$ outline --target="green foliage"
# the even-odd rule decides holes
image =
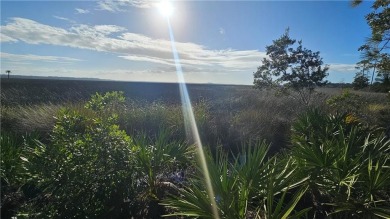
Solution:
[[[165,211],[159,203],[162,199],[166,197],[168,191],[172,191],[174,187],[184,180],[184,175],[186,171],[187,167],[191,165],[194,155],[194,147],[189,146],[183,142],[169,140],[169,135],[166,131],[162,130],[155,139],[150,139],[145,136],[137,138],[134,143],[137,145],[136,155],[134,159],[137,170],[137,197],[134,197],[144,206],[139,209],[144,211],[139,214],[149,217],[147,218],[159,218]]]
[[[51,135],[51,143],[47,145],[39,143],[31,147],[26,166],[29,170],[32,182],[36,184],[42,192],[33,203],[32,207],[33,211],[29,212],[30,216],[53,218],[105,217],[118,215],[129,214],[130,206],[126,201],[133,196],[135,182],[133,178],[134,172],[134,153],[136,147],[130,137],[116,125],[116,116],[102,116],[109,110],[105,107],[123,100],[118,94],[97,95],[85,106],[94,110],[73,111],[65,109],[60,112]]]
[[[261,144],[249,145],[242,148],[242,153],[230,161],[227,155],[220,150],[214,160],[209,153],[206,153],[206,159],[211,181],[212,187],[215,194],[216,207],[221,218],[262,218],[264,214],[268,218],[286,218],[297,213],[294,209],[302,195],[301,191],[293,197],[289,203],[285,202],[285,195],[290,189],[299,185],[304,180],[298,181],[292,181],[295,170],[292,166],[291,160],[283,158],[274,157],[270,158],[266,157],[269,146],[262,142]],[[172,215],[205,218],[213,218],[213,211],[210,202],[210,198],[206,190],[206,185],[200,165],[198,163],[195,174],[184,187],[179,189],[179,194],[171,197],[163,201],[164,205],[170,208],[175,212],[169,215]],[[277,198],[277,195],[283,193],[282,198]],[[274,208],[275,201],[277,204]]]
[[[343,114],[328,116],[318,110],[312,110],[298,118],[292,129],[292,156],[296,163],[298,173],[308,177],[306,184],[314,207],[316,216],[332,214],[335,218],[351,218],[355,217],[366,218],[371,218],[375,215],[386,219],[390,215],[389,196],[389,160],[390,142],[376,132],[372,133],[358,122],[349,120],[349,114]]]
[[[60,112],[56,119],[56,123],[52,132],[49,144],[36,143],[31,145],[24,159],[24,163],[30,177],[29,182],[37,186],[40,192],[21,212],[25,213],[31,218],[111,218],[140,217],[157,218],[165,211],[158,203],[173,184],[172,174],[184,170],[188,166],[193,155],[192,148],[183,142],[171,141],[167,132],[163,131],[155,138],[130,138],[118,125],[118,116],[113,114],[116,104],[125,101],[119,93],[109,94],[104,95],[96,94],[85,107],[78,110],[65,109]]]
[[[184,143],[185,129],[180,105],[162,102],[125,102],[122,94],[97,94],[84,106],[73,104],[61,110],[59,105],[39,105],[2,108],[2,121],[29,128],[24,131],[52,127],[50,138],[41,143],[31,140],[34,136],[23,139],[20,134],[10,134],[2,130],[1,146],[2,211],[7,210],[6,203],[16,204],[8,208],[9,215],[30,218],[159,218],[162,214],[206,218],[213,215],[201,168],[194,158],[194,147]],[[219,213],[222,218],[303,218],[323,217],[338,218],[389,218],[389,158],[390,142],[384,137],[361,124],[366,124],[368,111],[378,118],[373,124],[388,124],[388,103],[384,95],[364,92],[347,91],[328,100],[329,106],[338,114],[328,115],[318,110],[313,110],[297,118],[304,106],[289,98],[279,98],[253,89],[243,88],[239,91],[217,100],[195,102],[193,107],[203,141],[212,146],[222,143],[222,147],[211,147],[216,153],[207,152],[206,156]],[[273,142],[272,146],[262,143],[235,148],[242,142],[261,139],[265,138]],[[280,145],[291,144],[290,149],[271,156],[272,148]],[[48,118],[56,114],[54,122]],[[294,122],[290,137],[289,127]],[[320,99],[316,106],[323,106]]]
[[[23,192],[23,188],[27,173],[22,164],[21,159],[25,159],[23,155],[27,144],[29,144],[38,136],[34,135],[19,136],[13,133],[2,131],[0,141],[1,148],[0,152],[1,162],[1,168],[0,172],[1,182],[1,216],[5,218],[9,218],[15,214],[20,206],[25,202],[25,198]]]
[[[38,212],[39,217],[57,218],[104,217],[111,215],[120,215],[129,210],[129,206],[123,201],[131,198],[134,191],[133,168],[135,146],[130,138],[111,121],[104,121],[103,119],[65,110],[58,117],[53,131],[50,145],[39,144],[31,150],[30,158],[27,166],[31,171],[32,177],[42,191],[42,194],[35,203],[35,208]],[[41,202],[47,203],[39,209]]]
[[[123,106],[123,105],[125,101],[124,93],[122,92],[115,91],[111,92],[108,92],[103,95],[96,93],[94,96],[93,94],[90,100],[89,100],[85,106],[85,108],[90,109],[97,112],[105,112],[112,113],[113,111],[118,109],[118,107]]]
[[[390,2],[387,0],[375,0],[372,5],[372,11],[364,17],[371,29],[371,35],[368,39],[365,44],[358,49],[363,52],[362,58],[362,62],[368,63],[369,68],[373,69],[372,77],[373,79],[376,70],[378,71],[378,75],[383,81],[383,83],[389,84],[390,62],[390,57],[388,51],[390,47],[390,24]],[[356,0],[352,2],[357,5],[362,2]]]
[[[296,98],[306,105],[310,103],[310,97],[315,87],[324,85],[327,82],[323,80],[327,75],[328,67],[322,67],[323,63],[322,59],[319,55],[319,52],[314,52],[302,46],[302,41],[298,41],[298,45],[296,48],[292,47],[296,42],[296,40],[290,38],[288,28],[285,33],[280,38],[273,41],[273,45],[266,46],[266,51],[269,58],[264,58],[262,64],[254,74],[254,83],[255,87],[261,89],[269,87],[278,89],[283,92],[288,92],[288,88],[296,92]]]

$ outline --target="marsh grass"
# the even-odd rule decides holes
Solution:
[[[371,96],[363,92],[350,96],[339,96],[344,94],[334,91],[317,94],[310,107],[320,108],[322,112],[300,115],[309,109],[288,96],[276,96],[271,92],[263,92],[243,86],[203,86],[192,86],[192,104],[202,141],[208,151],[207,160],[216,192],[216,199],[221,215],[225,218],[281,218],[289,216],[304,217],[309,215],[328,216],[338,218],[353,216],[359,211],[367,210],[364,215],[381,214],[381,207],[385,208],[383,215],[388,215],[389,174],[388,163],[389,142],[386,138],[355,127],[363,118],[365,127],[370,124],[369,116],[386,124],[386,118],[377,116],[388,109],[389,99],[384,95]],[[40,132],[48,137],[43,143],[31,143],[30,151],[37,156],[26,158],[30,173],[24,180],[32,182],[32,187],[41,188],[36,199],[24,208],[24,212],[41,212],[46,209],[49,214],[59,215],[67,210],[68,215],[93,215],[97,212],[105,216],[114,211],[120,215],[134,215],[142,217],[159,217],[163,214],[210,217],[209,198],[205,192],[203,177],[193,156],[189,153],[192,140],[186,134],[181,105],[173,98],[169,100],[151,95],[150,99],[130,98],[125,102],[123,96],[132,96],[126,91],[122,93],[101,94],[92,96],[91,100],[74,98],[72,103],[59,103],[41,102],[11,105],[2,105],[1,116],[2,126],[2,148],[9,161],[19,167],[20,149],[15,142],[21,140],[24,133]],[[340,112],[351,103],[368,117],[359,117],[350,112],[327,116],[329,112]],[[12,171],[12,165],[8,165],[9,180],[23,174],[23,170]],[[335,96],[338,101],[333,107],[324,101]],[[6,131],[12,137],[10,143],[3,142],[3,135]],[[173,180],[178,171],[185,173],[180,182]],[[176,88],[166,86],[171,89],[164,94],[172,94]],[[110,102],[106,104],[106,100],[114,101],[115,108]],[[161,200],[170,211],[160,205]],[[362,99],[368,104],[359,104]],[[105,193],[95,193],[100,189]],[[85,212],[80,206],[90,210]],[[168,194],[173,195],[166,200]]]
[[[50,104],[45,104],[26,106],[4,107],[1,108],[1,122],[2,130],[6,130],[11,131],[18,133],[33,133],[31,132],[47,133],[51,131],[54,125],[55,117],[59,111],[63,106],[61,105],[55,105],[48,103]]]
[[[17,134],[4,131],[1,132],[0,140],[1,150],[0,149],[1,165],[1,169],[0,173],[1,181],[1,216],[5,218],[11,218],[18,211],[20,206],[28,199],[28,189],[25,185],[25,179],[27,174],[27,170],[23,167],[22,163],[22,159],[24,159],[25,151],[27,145],[31,144],[34,140],[39,138],[39,135],[37,133],[33,133],[26,135],[21,136]]]
[[[374,93],[359,91],[354,91],[349,89],[345,89],[340,91],[341,92],[329,97],[326,100],[328,111],[334,113],[349,113],[357,117],[359,121],[368,125],[387,128],[390,124],[390,100],[385,94],[379,93]]]
[[[97,91],[123,89],[127,101],[122,108],[115,110],[119,117],[119,124],[129,135],[137,135],[143,133],[153,136],[162,128],[169,130],[173,139],[187,139],[182,112],[176,86],[172,84],[97,82],[87,82],[77,81],[69,82],[59,81],[48,84],[38,80],[31,84],[19,82],[14,82],[13,86],[6,85],[2,91],[1,127],[5,130],[21,133],[28,133],[34,131],[42,133],[47,133],[52,129],[55,116],[62,107],[79,108],[87,101],[90,95]],[[271,143],[271,152],[277,151],[281,148],[286,147],[291,123],[307,108],[289,96],[276,96],[274,92],[256,90],[249,86],[197,85],[189,85],[189,90],[196,119],[203,143],[210,146],[219,145],[223,148],[238,152],[242,143],[263,139]],[[343,95],[343,90],[338,88],[320,88],[314,96],[311,106],[324,109],[329,112],[336,112],[342,110],[357,111],[367,123],[386,127],[390,118],[389,99],[383,94],[358,91],[351,91],[358,99],[343,100],[335,106],[331,106],[325,101],[333,97]],[[61,93],[59,88],[66,89]],[[355,105],[350,107],[351,100]],[[142,87],[145,91],[138,90]]]

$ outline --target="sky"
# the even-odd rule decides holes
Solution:
[[[161,14],[156,6],[159,1],[141,0],[55,1],[19,1],[1,0],[1,74],[10,69],[14,75],[76,77],[131,81],[166,82],[177,82],[176,70],[173,57],[167,19]],[[174,12],[169,18],[186,83],[253,84],[253,74],[266,56],[265,47],[281,36],[289,28],[291,37],[303,41],[303,46],[313,51],[319,51],[324,63],[330,67],[328,80],[335,83],[351,83],[356,72],[355,65],[360,59],[359,48],[370,34],[370,29],[363,17],[370,12],[371,1],[366,1],[358,7],[351,7],[350,1],[221,1],[182,1],[172,1]]]

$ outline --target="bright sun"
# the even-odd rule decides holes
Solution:
[[[158,5],[159,10],[162,15],[166,17],[170,17],[173,13],[174,9],[170,1],[166,0],[162,0],[164,1],[161,1]]]

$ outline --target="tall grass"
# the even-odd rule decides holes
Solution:
[[[3,130],[0,135],[0,139],[1,151],[0,149],[1,165],[0,175],[1,181],[1,217],[9,218],[17,212],[19,207],[29,198],[26,196],[28,188],[25,185],[25,180],[28,170],[24,169],[22,162],[25,157],[25,152],[27,145],[31,144],[35,139],[40,138],[36,133],[22,136],[8,132]]]
[[[64,105],[55,105],[48,103],[50,104],[45,104],[25,106],[1,107],[1,126],[2,130],[10,131],[16,133],[27,133],[38,132],[44,135],[50,132],[54,125],[55,121],[55,117],[63,106]]]
[[[32,217],[122,217],[127,216],[157,218],[164,214],[206,218],[212,215],[208,196],[204,187],[203,176],[194,157],[191,139],[187,137],[180,104],[173,102],[128,99],[126,103],[122,92],[92,95],[90,102],[80,99],[71,104],[43,104],[11,106],[2,106],[2,155],[6,169],[2,170],[2,182],[8,183],[10,200],[17,201],[27,194],[21,189],[27,181],[36,191],[22,209]],[[369,122],[360,122],[363,118],[352,112],[339,113],[328,115],[326,110],[340,112],[350,103],[359,108],[358,112],[380,112],[386,109],[388,102],[374,102],[361,106],[355,102],[355,96],[335,96],[337,104],[333,106],[324,102],[333,96],[318,95],[313,105],[324,110],[313,110],[301,115],[308,108],[288,97],[277,97],[272,93],[243,88],[223,87],[227,93],[220,92],[213,96],[198,98],[192,104],[203,144],[208,146],[207,160],[215,193],[218,210],[222,218],[250,218],[325,217],[345,218],[362,217],[387,217],[389,213],[389,160],[390,141],[375,129],[368,128]],[[47,136],[43,143],[30,142],[27,151],[17,145],[24,142],[21,133],[39,131]]]

